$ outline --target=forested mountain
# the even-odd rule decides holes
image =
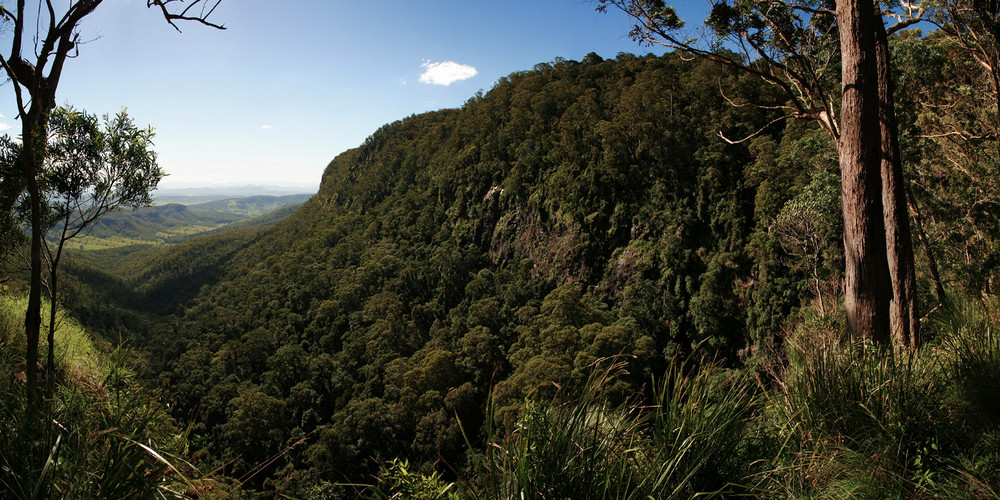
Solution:
[[[546,439],[559,431],[535,405],[592,378],[596,361],[617,356],[628,364],[604,390],[612,402],[661,400],[677,390],[680,412],[749,402],[734,422],[757,422],[698,464],[714,471],[691,478],[718,489],[729,469],[745,480],[766,464],[771,494],[826,491],[836,480],[787,486],[815,473],[814,448],[786,449],[786,431],[829,447],[826,431],[847,443],[847,456],[882,456],[903,472],[973,470],[959,454],[995,423],[978,392],[960,385],[967,373],[989,374],[991,360],[935,379],[913,366],[946,366],[952,361],[869,358],[851,351],[841,359],[830,343],[843,329],[840,189],[836,151],[828,137],[809,121],[776,121],[772,110],[742,104],[777,99],[773,87],[724,66],[675,53],[659,57],[622,54],[612,61],[591,54],[582,61],[559,60],[508,76],[459,108],[416,115],[381,127],[361,145],[336,157],[326,168],[319,192],[280,221],[204,235],[162,250],[105,250],[77,262],[68,305],[85,323],[132,338],[146,352],[148,377],[159,383],[174,418],[194,423],[190,445],[203,468],[238,480],[242,486],[301,498],[352,491],[337,484],[370,484],[405,457],[414,470],[457,477],[486,473],[468,449],[499,447],[490,434],[506,427],[508,439]],[[995,266],[995,204],[973,201],[993,196],[980,182],[995,174],[959,175],[949,169],[950,144],[931,132],[970,112],[974,68],[955,46],[939,39],[901,36],[892,40],[901,89],[897,94],[920,254],[919,283],[923,310],[943,311],[944,282],[955,296],[990,296]],[[689,395],[677,359],[705,365],[703,404]],[[658,413],[651,423],[671,429],[640,435],[644,446],[680,429]],[[947,62],[946,71],[969,79],[934,79],[921,71],[930,61]],[[933,445],[957,451],[930,467],[918,461]],[[950,397],[909,392],[948,384],[958,387]],[[934,491],[935,484],[908,477],[905,491]],[[736,379],[745,381],[732,398],[714,395]],[[930,435],[923,430],[944,422],[967,422]],[[931,342],[945,330],[928,321],[925,334]],[[733,144],[718,137],[743,137],[764,128],[753,140]],[[842,407],[826,397],[840,389],[849,394]],[[747,395],[770,387],[767,406]],[[958,343],[953,337],[946,358],[962,360]],[[892,474],[879,487],[896,488]],[[690,422],[713,422],[706,412]]]
[[[727,144],[716,137],[719,130],[735,137],[755,130],[774,117],[753,107],[733,107],[719,94],[719,87],[758,97],[769,91],[756,81],[711,63],[686,61],[679,55],[637,57],[623,54],[615,60],[558,61],[504,78],[487,94],[474,96],[462,108],[414,116],[378,129],[364,144],[335,158],[325,171],[320,192],[272,230],[227,250],[207,281],[198,255],[216,255],[225,236],[193,241],[140,265],[139,289],[196,278],[200,290],[180,314],[154,329],[150,354],[162,374],[175,415],[200,421],[206,452],[238,477],[287,447],[294,447],[254,480],[304,481],[362,479],[377,470],[379,460],[402,455],[426,465],[441,459],[458,467],[465,444],[460,427],[475,433],[491,386],[500,408],[515,408],[525,397],[586,376],[589,365],[600,357],[629,355],[632,384],[638,387],[675,355],[699,345],[728,364],[738,363],[749,347],[765,341],[813,284],[805,266],[780,264],[778,238],[767,229],[787,200],[803,192],[836,192],[835,164],[820,134],[792,123],[749,146]],[[834,249],[838,231],[831,227],[828,237]]]
[[[251,217],[263,215],[286,206],[300,204],[311,198],[312,194],[294,194],[281,196],[265,195],[259,195],[202,202],[188,204],[188,208],[197,211],[219,212],[243,215]]]

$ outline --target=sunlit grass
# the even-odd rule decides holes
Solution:
[[[706,363],[699,369],[677,359],[662,379],[655,382],[651,401],[643,403],[637,397],[615,404],[607,392],[616,378],[626,373],[627,364],[611,359],[595,368],[587,382],[580,388],[562,391],[555,401],[527,401],[518,421],[505,424],[492,421],[492,411],[487,412],[486,450],[473,453],[473,476],[466,482],[467,494],[475,498],[587,498],[600,499],[689,498],[741,493],[744,488],[738,484],[744,473],[738,463],[747,456],[748,424],[759,409],[759,398],[755,383],[740,372],[723,369],[712,363]]]
[[[182,498],[198,496],[200,491],[212,491],[214,496],[226,498],[229,488],[204,475],[178,455],[184,450],[189,430],[177,429],[157,400],[156,394],[144,388],[138,381],[131,353],[123,348],[112,349],[92,337],[72,318],[59,313],[55,335],[56,377],[41,386],[42,400],[36,409],[29,405],[24,382],[15,377],[0,375],[0,498]],[[0,291],[0,366],[12,367],[24,360],[23,316],[27,301],[24,297]],[[48,325],[44,323],[40,353],[43,362],[47,346],[44,341]]]
[[[64,366],[72,366],[78,369],[94,371],[99,367],[100,359],[95,343],[100,342],[95,339],[74,319],[70,317],[61,309],[57,309],[54,354],[57,364]],[[13,346],[23,352],[24,345],[23,332],[23,315],[28,303],[26,296],[0,292],[0,340]],[[44,361],[44,356],[48,349],[49,305],[47,300],[43,300],[42,309],[42,331],[39,341],[40,358]]]
[[[594,375],[583,388],[564,388],[554,401],[527,401],[519,419],[506,425],[492,421],[493,412],[487,409],[486,444],[472,451],[472,470],[460,483],[466,494],[478,498],[671,498],[747,496],[779,498],[1000,498],[1000,343],[995,315],[975,307],[959,312],[936,332],[938,341],[915,351],[887,348],[847,339],[837,321],[806,321],[786,340],[784,361],[773,367],[727,369],[705,362],[674,363],[646,399],[614,404],[601,389],[622,365]]]

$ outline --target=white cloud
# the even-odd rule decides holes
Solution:
[[[428,62],[421,64],[426,70],[419,76],[419,81],[426,84],[444,85],[447,86],[454,82],[469,79],[476,75],[478,72],[474,67],[457,63],[452,61],[434,62]]]
[[[261,129],[271,129],[274,128],[270,125],[267,125],[265,124],[260,126]]]
[[[0,134],[5,133],[9,130],[13,129],[11,125],[5,122],[0,122]],[[2,118],[2,115],[0,115],[0,118]]]

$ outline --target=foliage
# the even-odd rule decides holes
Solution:
[[[900,81],[901,123],[907,130],[909,151],[912,168],[912,203],[923,211],[922,223],[927,233],[928,248],[939,257],[943,281],[956,283],[970,296],[980,293],[993,294],[998,270],[1000,243],[997,239],[1000,194],[997,190],[998,152],[996,139],[997,121],[997,98],[989,71],[957,43],[936,33],[923,39],[901,38],[893,43],[901,66],[933,66],[939,70],[923,74],[916,72],[901,72],[906,76]]]
[[[596,373],[582,389],[567,387],[552,400],[529,400],[515,423],[494,422],[487,413],[489,429],[496,427],[472,458],[473,467],[461,483],[471,498],[689,498],[694,496],[843,497],[997,498],[1000,487],[997,447],[996,378],[1000,372],[1000,344],[990,332],[996,325],[995,304],[947,312],[948,321],[935,326],[940,343],[914,351],[892,351],[869,344],[860,346],[846,341],[842,321],[820,316],[804,319],[787,343],[789,360],[776,366],[781,372],[771,372],[773,383],[758,387],[751,377],[768,371],[725,370],[710,362],[673,364],[649,402],[610,403],[615,400],[608,381],[623,364]]]
[[[253,489],[298,497],[350,496],[352,485],[376,483],[385,496],[420,491],[490,496],[606,494],[610,496],[732,494],[784,496],[987,495],[996,489],[995,425],[990,416],[995,361],[978,325],[961,336],[945,325],[927,327],[937,341],[912,356],[842,343],[843,323],[836,148],[819,126],[802,120],[763,128],[777,116],[772,111],[730,105],[717,91],[720,86],[761,103],[777,97],[774,89],[722,65],[675,55],[638,57],[622,54],[612,61],[590,55],[582,62],[559,60],[508,76],[458,109],[422,114],[387,125],[328,164],[319,193],[274,226],[218,232],[160,250],[113,249],[91,254],[90,265],[79,265],[71,307],[115,336],[133,337],[149,355],[148,376],[163,386],[173,417],[192,422],[190,446],[207,465]],[[957,176],[922,134],[911,88],[900,88],[901,114],[917,203],[927,210],[928,249],[942,256],[942,273],[962,303],[990,287],[973,286],[976,258],[988,272],[988,246],[953,247],[950,242],[974,233],[992,239],[987,207],[971,222],[963,218],[970,192],[993,189],[986,180]],[[916,60],[937,60],[935,41],[897,38],[893,49]],[[594,383],[594,361],[619,355],[630,360],[628,370]],[[903,82],[929,77],[917,63],[897,69]],[[747,135],[761,131],[751,142],[728,145],[715,134]],[[932,89],[946,96],[955,90],[942,80]]]
[[[380,471],[378,479],[379,483],[377,489],[371,494],[371,498],[378,499],[412,499],[416,500],[459,499],[458,495],[449,491],[454,487],[454,483],[445,483],[437,472],[432,473],[428,476],[412,472],[406,460],[393,459]]]
[[[970,381],[985,382],[1000,360],[990,356],[989,341],[978,329],[974,349],[965,327],[953,326],[937,333],[941,342],[916,351],[893,351],[867,344],[859,345],[845,340],[843,325],[819,316],[803,321],[786,345],[789,360],[776,377],[778,383],[767,394],[763,418],[757,423],[772,440],[770,465],[747,478],[760,496],[843,496],[874,498],[890,496],[968,498],[996,497],[999,478],[994,467],[1000,457],[989,448],[995,445],[996,420],[981,418],[983,408],[973,402],[991,398],[996,388],[983,385],[970,386]],[[966,310],[955,315],[964,322],[979,313]]]
[[[68,318],[61,318],[56,337],[58,344],[60,381],[41,415],[29,411],[24,390],[23,356],[24,342],[23,327],[15,317],[24,307],[25,299],[4,294],[0,299],[0,365],[12,368],[0,381],[0,491],[12,498],[111,498],[144,497],[179,498],[202,491],[229,489],[205,477],[176,454],[183,451],[185,435],[176,429],[163,407],[155,402],[156,395],[143,388],[135,376],[130,353],[123,349],[103,353],[80,326]]]
[[[640,58],[622,54],[617,60],[558,61],[502,79],[488,94],[474,97],[463,108],[411,117],[378,130],[361,147],[343,154],[328,165],[320,192],[282,222],[262,233],[236,233],[196,239],[161,253],[140,253],[120,267],[142,301],[176,316],[144,332],[156,369],[169,362],[163,375],[177,417],[198,415],[206,453],[237,478],[308,435],[309,439],[278,458],[252,480],[255,485],[285,470],[305,469],[330,482],[365,482],[389,459],[404,455],[415,470],[429,475],[435,462],[460,463],[465,445],[456,415],[471,434],[477,434],[490,383],[495,384],[497,410],[514,413],[525,398],[551,393],[549,382],[580,383],[594,359],[621,354],[634,356],[632,373],[617,383],[635,388],[668,366],[668,358],[701,342],[731,365],[746,346],[746,319],[739,307],[751,299],[737,287],[755,267],[746,248],[753,230],[754,193],[746,188],[747,147],[722,144],[710,137],[721,128],[750,131],[768,119],[766,111],[728,106],[715,89],[720,81],[763,94],[767,88],[709,62],[690,64],[676,55]]]
[[[67,107],[53,109],[48,125],[51,136],[47,147],[42,181],[53,209],[52,219],[58,221],[69,217],[72,231],[84,224],[91,224],[106,213],[121,207],[137,207],[152,204],[151,193],[165,173],[156,165],[156,155],[151,149],[154,135],[151,128],[138,128],[123,109],[113,119],[105,114],[102,128],[96,116]]]
[[[659,384],[649,405],[633,398],[614,405],[614,379],[624,374],[625,362],[601,360],[581,389],[562,391],[554,401],[529,400],[516,422],[487,435],[485,449],[474,457],[471,495],[477,498],[681,498],[733,490],[734,482],[741,479],[740,463],[749,438],[746,425],[757,410],[757,398],[750,380],[736,373],[728,373],[712,363],[693,371],[687,363],[675,362]]]
[[[90,228],[108,213],[123,207],[148,206],[151,202],[150,192],[155,189],[164,174],[157,164],[155,152],[151,151],[153,134],[152,128],[139,129],[123,109],[113,120],[105,115],[103,129],[99,126],[96,116],[61,107],[52,111],[47,124],[50,136],[46,144],[40,185],[48,208],[45,225],[51,234],[43,240],[48,276],[44,283],[50,298],[50,326],[48,336],[49,347],[46,367],[50,373],[54,370],[54,334],[57,305],[59,300],[58,273],[66,243]]]
[[[471,98],[462,109],[417,115],[381,128],[360,147],[338,157],[327,167],[320,192],[275,226],[205,235],[160,251],[109,250],[93,256],[116,264],[76,265],[78,280],[70,305],[95,324],[111,328],[109,337],[130,337],[150,353],[149,374],[164,384],[174,417],[197,420],[193,442],[208,461],[250,486],[302,493],[325,484],[370,482],[391,458],[406,457],[413,471],[453,479],[470,440],[479,443],[489,394],[500,419],[516,416],[524,400],[553,396],[556,385],[581,386],[594,360],[615,355],[632,356],[629,374],[616,378],[619,393],[635,391],[697,345],[729,368],[773,336],[773,326],[811,295],[813,278],[797,256],[786,253],[769,228],[788,200],[805,193],[817,167],[828,168],[830,147],[802,125],[760,136],[753,146],[728,145],[711,137],[721,129],[747,134],[771,119],[769,111],[729,106],[716,90],[720,82],[762,96],[772,91],[750,78],[707,61],[687,62],[678,55],[638,57],[622,54],[615,60],[556,61],[503,79],[487,94]],[[823,273],[840,265],[830,257]],[[768,208],[758,201],[766,187]],[[759,159],[766,150],[775,163]]]

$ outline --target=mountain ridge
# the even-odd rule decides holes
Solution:
[[[229,458],[233,474],[265,460],[294,435],[317,433],[303,453],[287,460],[320,479],[329,469],[359,480],[378,468],[364,457],[407,456],[420,463],[457,460],[464,446],[456,415],[467,429],[477,429],[491,380],[498,407],[512,411],[526,396],[546,393],[550,384],[579,380],[595,359],[622,354],[632,356],[632,385],[664,367],[671,354],[698,344],[735,364],[754,323],[737,305],[751,300],[762,314],[795,306],[799,276],[779,268],[757,281],[779,280],[786,295],[748,295],[737,286],[756,266],[750,239],[755,230],[755,190],[747,179],[753,160],[746,146],[724,144],[714,133],[754,131],[772,118],[765,110],[732,107],[716,92],[720,82],[761,94],[768,92],[751,79],[706,62],[686,62],[676,55],[640,57],[622,55],[616,60],[561,61],[502,78],[490,92],[473,97],[462,108],[415,115],[379,128],[360,146],[339,155],[325,168],[319,192],[276,226],[229,245],[226,233],[189,242],[186,254],[152,256],[138,268],[159,270],[165,284],[185,275],[200,277],[200,289],[150,341],[177,416],[197,411],[211,440],[206,453]],[[204,251],[211,271],[189,266]],[[209,256],[216,243],[228,248],[222,260]],[[791,196],[796,188],[793,182],[775,196]],[[777,127],[770,140],[781,141],[783,129]]]

